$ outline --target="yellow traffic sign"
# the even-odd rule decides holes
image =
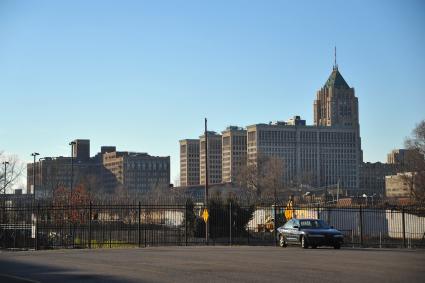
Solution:
[[[203,210],[202,217],[203,218],[205,223],[207,223],[209,216],[208,210],[206,208]]]
[[[292,219],[294,216],[294,211],[292,201],[289,201],[285,209],[284,215],[287,220]]]

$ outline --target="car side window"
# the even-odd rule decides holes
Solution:
[[[293,220],[290,220],[284,225],[284,228],[288,229],[286,228],[292,228],[293,226]]]

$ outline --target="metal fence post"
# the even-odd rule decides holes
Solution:
[[[317,219],[320,219],[320,205],[317,205]]]
[[[277,212],[276,214],[277,210],[276,203],[275,201],[274,208],[274,229],[273,233],[274,237],[273,243],[274,241],[274,246],[277,246],[277,227],[278,229],[277,224]]]
[[[146,207],[145,209],[145,216],[144,231],[144,246],[146,249],[147,245],[147,238],[146,240],[147,235],[146,228],[148,224],[147,223],[147,216]]]
[[[185,207],[185,211],[184,215],[185,221],[184,226],[185,224],[185,246],[189,245],[188,244],[188,229],[187,224],[188,226],[188,218],[187,220],[188,213],[188,203],[186,200]]]
[[[403,206],[402,209],[402,230],[403,244],[403,248],[406,248],[406,239],[405,222],[405,210]]]
[[[88,231],[88,246],[90,250],[91,248],[92,236],[91,232],[92,232],[91,226],[92,218],[92,203],[90,200],[89,207],[89,214]]]
[[[40,204],[38,204],[37,207],[35,218],[35,250],[38,250],[39,249],[38,242],[38,226],[39,218],[40,208]]]
[[[359,224],[360,240],[360,247],[363,247],[363,210],[361,205],[360,204],[359,215]]]
[[[229,205],[229,241],[231,247],[232,245],[232,203],[230,200]]]
[[[138,207],[138,246],[140,249],[141,245],[141,203],[139,200]]]

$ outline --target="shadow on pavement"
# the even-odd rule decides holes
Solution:
[[[139,280],[131,280],[127,278],[121,278],[114,276],[107,276],[99,274],[91,274],[84,270],[84,271],[72,268],[72,265],[68,268],[58,267],[47,265],[36,264],[18,261],[19,260],[1,258],[0,261],[0,282],[59,282],[63,283],[68,282],[113,282],[111,283],[120,282],[128,283],[137,282],[142,282]],[[54,261],[53,256],[51,261]]]

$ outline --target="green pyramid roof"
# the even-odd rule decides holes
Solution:
[[[325,87],[331,88],[329,87],[342,88],[349,88],[349,86],[342,76],[337,67],[336,68],[334,67],[332,72],[325,84]]]

